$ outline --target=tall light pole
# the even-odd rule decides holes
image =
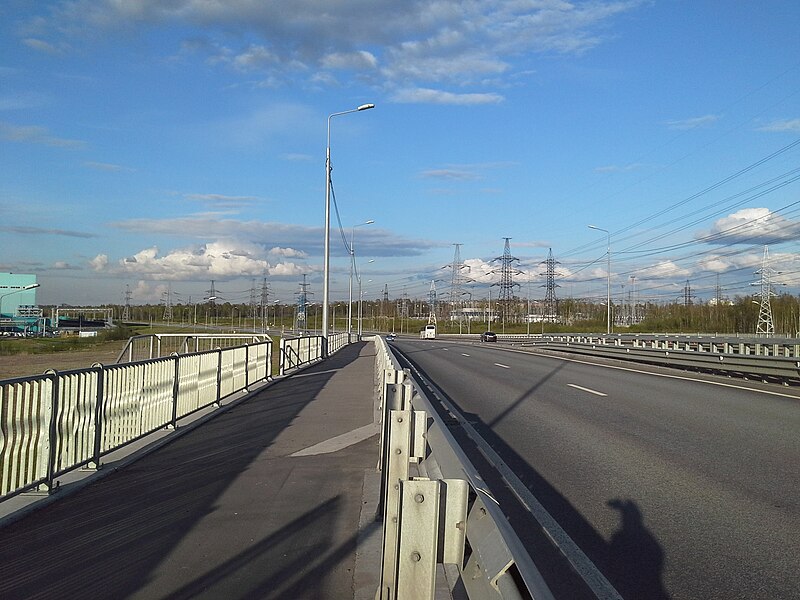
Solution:
[[[324,242],[324,265],[323,288],[323,304],[322,335],[327,345],[328,338],[329,289],[330,267],[330,208],[331,186],[331,162],[330,139],[331,121],[333,117],[371,109],[374,108],[374,104],[364,104],[356,108],[345,111],[329,114],[327,122],[326,178],[325,207]],[[327,354],[327,347],[325,351]]]
[[[2,313],[2,300],[7,296],[17,293],[40,287],[41,284],[37,283],[33,283],[35,284],[30,284],[16,289],[7,293],[0,295],[0,316]]]
[[[607,233],[607,310],[607,334],[611,334],[611,256],[610,233],[608,230],[592,225],[588,225],[589,228]]]
[[[354,237],[354,231],[356,227],[358,227],[373,224],[375,220],[369,220],[352,226],[351,231],[351,241],[349,250],[351,260],[350,261],[349,291],[348,314],[348,334],[352,334],[352,313],[353,291],[353,274],[355,266]]]

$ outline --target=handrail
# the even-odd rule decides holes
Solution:
[[[50,492],[57,488],[59,476],[88,465],[98,468],[106,455],[165,427],[176,427],[179,420],[201,409],[219,404],[222,399],[272,377],[272,341],[109,366],[96,364],[90,368],[65,371],[50,370],[43,375],[0,380],[0,428],[2,432],[0,451],[0,502],[24,492],[43,488]]]
[[[252,333],[247,334],[197,333],[155,333],[131,336],[117,358],[116,363],[132,362],[169,356],[174,353],[183,354],[194,353],[221,348],[231,347],[273,341],[269,335]]]
[[[425,394],[408,372],[404,371],[384,340],[376,335],[376,395],[382,410],[381,451],[381,497],[383,520],[383,551],[380,589],[376,598],[382,600],[409,597],[422,599],[434,598],[435,563],[443,564],[449,574],[455,566],[457,577],[470,599],[520,598],[553,599],[552,593],[475,468],[461,449]],[[418,491],[423,484],[435,494],[446,494],[447,514],[438,515],[433,521],[420,520],[420,502],[429,495]],[[431,534],[433,547],[439,544],[440,550],[428,558],[422,549]],[[465,542],[469,544],[471,552],[465,561]]]

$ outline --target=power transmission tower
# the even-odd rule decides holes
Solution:
[[[264,277],[262,283],[261,289],[260,304],[260,315],[262,322],[262,328],[265,332],[266,328],[266,323],[268,316],[269,288],[266,277]]]
[[[546,288],[544,303],[544,312],[543,319],[549,322],[558,322],[558,300],[556,294],[556,288],[561,286],[555,282],[556,276],[555,267],[560,263],[553,258],[552,249],[549,249],[548,258],[543,263],[546,267],[545,275],[546,279],[546,283],[541,286]]]
[[[170,323],[173,317],[172,297],[171,288],[171,284],[168,284],[168,287],[166,291],[162,293],[162,300],[165,304],[165,308],[163,318],[167,323]]]
[[[462,262],[460,254],[460,247],[464,244],[458,243],[454,243],[455,248],[453,261],[451,265],[447,265],[451,268],[451,278],[449,306],[451,320],[454,311],[463,304],[463,285],[465,280],[462,271],[469,268]],[[463,315],[463,311],[459,311],[459,321]]]
[[[491,284],[499,286],[499,293],[498,302],[503,318],[503,324],[509,320],[510,312],[514,297],[513,291],[515,286],[519,287],[520,284],[514,283],[513,276],[523,273],[513,266],[514,262],[518,262],[519,259],[511,255],[510,246],[510,237],[505,237],[505,242],[503,255],[492,260],[501,262],[500,272],[501,278],[499,284]]]
[[[251,282],[250,297],[249,301],[250,313],[249,317],[255,321],[257,317],[257,297],[256,282],[255,278],[251,278]]]
[[[303,281],[300,285],[300,290],[298,293],[297,314],[296,323],[296,329],[304,329],[306,326],[306,309],[308,302],[308,296],[313,294],[307,291],[309,285],[306,281],[307,274],[303,274]]]
[[[216,316],[216,305],[217,293],[215,288],[215,284],[214,280],[211,280],[210,290],[207,290],[207,300],[210,304],[212,323],[213,324],[214,319]]]
[[[130,290],[130,286],[126,284],[126,288],[124,296],[125,303],[121,319],[124,322],[130,320],[130,303],[132,298],[132,294]]]
[[[760,286],[760,290],[756,295],[760,297],[760,301],[759,316],[756,331],[756,335],[763,336],[770,336],[774,335],[774,327],[770,299],[771,297],[776,295],[772,288],[772,275],[776,273],[769,265],[769,261],[768,246],[765,245],[761,268],[754,273],[760,275],[760,281],[752,284]]]
[[[690,307],[693,303],[693,299],[697,298],[692,293],[692,288],[688,279],[684,288],[683,295],[684,307]]]
[[[432,279],[429,294],[429,313],[428,324],[432,325],[436,325],[436,312],[437,296],[435,283]]]

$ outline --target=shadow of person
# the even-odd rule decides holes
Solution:
[[[612,536],[608,544],[608,563],[606,572],[612,584],[626,600],[644,599],[651,600],[669,600],[670,596],[664,588],[661,579],[664,561],[664,553],[660,544],[644,525],[641,511],[633,500],[612,499],[607,502],[608,506],[620,512],[621,526]]]

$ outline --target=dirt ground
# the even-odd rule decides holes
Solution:
[[[118,356],[126,342],[110,342],[98,345],[92,349],[77,351],[60,352],[49,354],[23,354],[8,356],[0,356],[0,379],[4,379],[42,374],[49,369],[54,369],[59,371],[89,367],[96,362],[104,364],[115,364]]]

